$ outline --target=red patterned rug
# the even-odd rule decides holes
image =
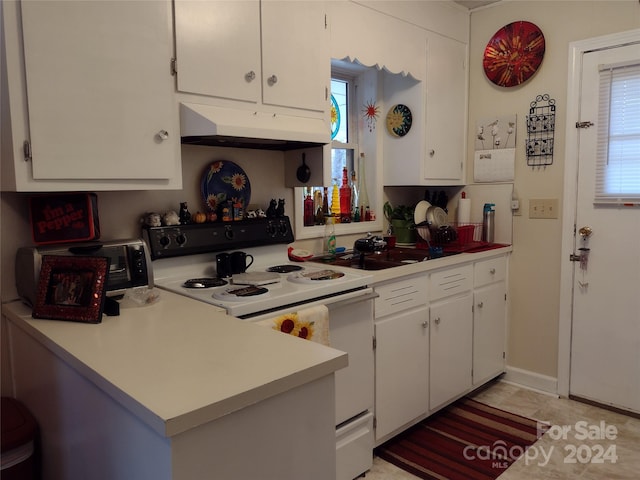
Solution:
[[[422,479],[453,480],[490,480],[496,478],[521,456],[528,447],[533,444],[546,429],[546,425],[541,425],[537,421],[495,408],[465,397],[456,402],[378,447],[375,452],[377,456]]]

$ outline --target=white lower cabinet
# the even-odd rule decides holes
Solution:
[[[428,409],[428,389],[429,331],[427,299],[428,282],[426,274],[376,287],[376,292],[380,295],[376,300],[376,311],[375,334],[376,342],[375,359],[376,371],[375,404],[376,426],[375,432],[376,444],[382,443],[415,419],[425,415]]]
[[[505,371],[507,255],[502,254],[495,257],[414,275],[373,286],[379,297],[375,299],[375,444],[379,445],[405,429],[499,375]]]
[[[376,323],[376,440],[381,439],[420,416],[426,413],[428,408],[428,388],[429,336],[428,307],[424,307],[410,310],[388,317]]]
[[[429,408],[433,410],[440,407],[469,390],[472,384],[472,333],[473,329],[472,318],[472,292],[468,292],[460,296],[449,297],[443,300],[430,304],[430,318],[431,330],[430,334],[429,391]]]
[[[429,372],[430,384],[429,407],[430,411],[437,409],[469,390],[472,384],[472,345],[473,325],[472,310],[473,264],[468,264],[433,272],[430,276],[431,301],[430,306],[430,353]]]
[[[505,371],[506,316],[506,267],[507,261],[505,255],[475,263],[474,268],[473,345],[473,385],[478,386]]]

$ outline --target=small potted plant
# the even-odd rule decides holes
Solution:
[[[417,234],[414,219],[414,207],[402,205],[393,208],[389,202],[385,202],[383,209],[385,217],[390,224],[390,228],[396,237],[396,242],[399,244],[416,244]]]

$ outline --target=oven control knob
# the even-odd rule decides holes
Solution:
[[[226,238],[230,240],[234,238],[234,233],[231,227],[232,226],[227,225],[226,227],[225,225],[225,230],[224,234]]]
[[[176,237],[176,243],[179,245],[183,245],[186,243],[187,239],[185,235],[183,234],[178,234]]]
[[[159,242],[161,246],[166,247],[170,244],[170,238],[167,236],[162,236],[164,237],[160,237]]]

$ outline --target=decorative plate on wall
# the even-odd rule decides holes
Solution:
[[[545,51],[545,39],[543,33],[535,24],[525,21],[517,21],[503,27],[495,33],[485,48],[483,59],[483,68],[488,79],[495,84],[504,87],[512,87],[522,84],[536,72],[542,62]]]
[[[218,160],[208,165],[203,173],[201,184],[201,191],[204,202],[208,209],[214,212],[220,213],[219,210],[224,203],[228,201],[241,204],[243,209],[246,209],[250,201],[251,191],[251,186],[248,177],[243,169],[238,165],[233,162],[225,160]]]
[[[411,110],[406,105],[399,104],[392,106],[387,115],[386,120],[387,129],[390,134],[396,137],[404,137],[409,131],[412,124],[412,117]]]

